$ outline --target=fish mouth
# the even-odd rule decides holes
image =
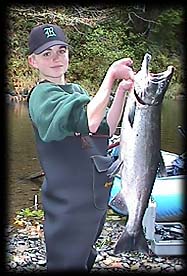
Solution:
[[[137,100],[140,104],[149,105],[157,105],[161,103],[173,75],[174,71],[174,67],[170,65],[166,68],[168,69],[164,71],[159,73],[150,73],[149,70],[149,66],[151,59],[151,55],[147,53],[146,53],[144,57],[140,71],[135,75],[134,92],[135,96]]]
[[[168,80],[173,73],[174,69],[174,67],[173,66],[169,66],[166,68],[168,69],[163,72],[159,73],[150,73],[150,82],[155,83],[159,83],[163,81],[164,80],[168,81]]]

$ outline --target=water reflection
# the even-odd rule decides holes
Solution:
[[[162,109],[161,124],[161,146],[164,150],[177,153],[180,154],[185,151],[185,142],[184,138],[180,133],[178,130],[178,126],[181,125],[184,129],[185,125],[184,118],[185,106],[186,102],[183,100],[165,100],[163,103]]]
[[[40,201],[40,187],[42,179],[38,179],[38,182],[29,181],[27,178],[33,174],[41,170],[38,160],[35,146],[34,135],[27,109],[27,105],[25,102],[15,103],[7,104],[8,128],[8,205],[9,218],[11,222],[16,210],[32,206],[33,204],[34,195],[38,194]],[[180,125],[184,126],[184,118],[183,116],[185,108],[185,102],[180,100],[179,101],[173,100],[165,100],[163,104],[161,122],[162,122],[161,135],[161,148],[168,151],[175,152],[181,154],[184,150],[184,139],[177,130],[177,126]]]
[[[28,114],[27,107],[26,103],[12,103],[7,105],[8,129],[8,183],[8,210],[10,218],[11,219],[15,213],[16,210],[23,208],[32,206],[33,202],[34,194],[40,194],[40,185],[32,182],[26,179],[31,174],[40,170],[40,166],[37,157],[34,140],[34,135]]]

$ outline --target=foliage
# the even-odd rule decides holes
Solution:
[[[24,208],[18,211],[16,211],[16,214],[14,220],[14,224],[15,226],[24,227],[28,224],[28,222],[32,225],[34,225],[38,223],[42,223],[44,220],[44,213],[43,209],[33,209],[33,207],[26,207],[28,208]],[[107,215],[106,220],[109,221],[114,220],[119,221],[124,224],[126,220],[126,217],[119,215],[110,208],[109,208],[107,212]]]
[[[165,69],[169,64],[173,64],[176,68],[174,77],[172,83],[178,84],[179,90],[174,93],[181,91],[184,83],[183,54],[183,28],[184,24],[183,11],[180,7],[169,7],[157,9],[142,5],[117,6],[115,7],[103,5],[87,6],[44,6],[40,5],[36,6],[28,5],[22,6],[17,5],[8,7],[7,18],[7,90],[15,89],[18,93],[22,90],[29,89],[34,85],[37,80],[37,72],[30,68],[27,62],[28,48],[28,36],[31,29],[34,25],[48,22],[58,24],[65,30],[70,46],[70,50],[71,60],[69,69],[67,73],[67,81],[73,81],[79,83],[92,94],[96,92],[105,74],[107,69],[113,61],[123,57],[131,57],[134,62],[134,69],[138,71],[143,55],[147,50],[153,54],[152,70],[158,72]]]
[[[16,216],[14,220],[14,225],[21,226],[25,226],[25,225],[28,221],[32,223],[34,220],[34,225],[37,221],[39,222],[43,221],[44,217],[44,211],[41,209],[33,210],[33,208],[28,208],[30,207],[24,209],[20,209],[22,210],[16,212]]]
[[[181,42],[181,38],[183,35],[184,29],[184,25],[183,10],[181,9],[176,9],[178,10],[172,9],[167,9],[162,12],[157,19],[157,23],[154,28],[152,34],[152,38],[160,43],[160,47],[167,49],[167,53],[168,52],[176,51],[175,52],[180,54],[181,50],[182,52],[181,46],[182,46]]]

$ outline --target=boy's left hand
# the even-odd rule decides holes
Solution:
[[[131,79],[127,79],[129,80],[122,80],[119,84],[117,88],[118,91],[124,92],[132,90],[134,87],[134,81]]]

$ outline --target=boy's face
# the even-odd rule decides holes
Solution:
[[[29,64],[35,68],[39,70],[40,74],[44,77],[57,78],[61,78],[67,70],[68,69],[69,61],[69,53],[68,48],[61,45],[58,45],[51,47],[39,54],[31,54],[28,58]]]

